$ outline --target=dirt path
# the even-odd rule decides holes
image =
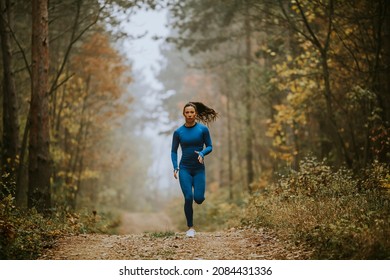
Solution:
[[[123,235],[126,234],[131,234],[149,232],[157,232],[172,231],[176,231],[176,229],[173,225],[170,218],[164,213],[132,213],[126,212],[122,214],[122,222],[120,227],[118,230],[119,234]]]
[[[198,232],[194,238],[187,238],[183,232],[178,232],[161,236],[155,233],[173,231],[174,229],[168,217],[162,214],[128,213],[124,216],[124,223],[120,229],[121,235],[109,235],[89,234],[65,237],[57,241],[56,245],[42,255],[40,259],[93,260],[136,260],[149,259],[156,260],[160,259],[165,260],[173,259],[178,260],[205,259],[213,260],[242,259],[246,260],[255,259],[308,259],[310,253],[280,241],[272,233],[262,229],[232,229],[220,232]]]

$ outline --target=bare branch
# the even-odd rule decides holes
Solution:
[[[309,36],[297,27],[294,22],[293,22],[285,9],[281,0],[279,0],[279,5],[284,16],[287,21],[293,30],[297,32],[297,33],[301,35],[306,39],[313,43],[314,44],[313,38]]]
[[[311,27],[304,12],[300,3],[299,0],[296,0],[297,6],[300,12],[302,18],[304,22],[304,24],[306,28],[310,34],[312,38],[312,40],[311,40],[318,48],[322,53],[324,51],[324,47],[321,44]]]
[[[26,53],[25,52],[22,46],[17,38],[15,33],[12,28],[9,24],[7,20],[4,19],[2,15],[1,14],[1,18],[5,23],[6,21],[7,26],[9,29],[12,36],[12,37],[17,45],[19,49],[19,50],[22,54],[23,58],[26,68],[28,71],[31,80],[32,76],[30,65],[27,59]]]
[[[87,26],[76,36],[76,31],[79,23],[79,19],[81,6],[81,1],[78,1],[77,11],[74,24],[70,42],[63,58],[62,64],[61,65],[53,82],[49,92],[47,93],[50,95],[58,88],[57,84],[60,76],[61,75],[68,60],[70,53],[71,50],[73,46],[84,34],[86,32],[94,25],[96,24],[99,18],[102,11],[105,7],[104,5],[100,8],[98,13],[92,23],[91,23]]]
[[[328,26],[327,35],[324,48],[325,50],[325,51],[329,48],[330,36],[332,32],[333,19],[334,9],[333,0],[330,0],[329,3],[329,11]]]

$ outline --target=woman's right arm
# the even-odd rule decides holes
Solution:
[[[174,176],[177,180],[177,174],[179,169],[178,164],[178,157],[177,152],[179,145],[180,141],[179,140],[179,136],[177,131],[175,131],[173,135],[172,141],[171,154],[171,158],[174,170]]]

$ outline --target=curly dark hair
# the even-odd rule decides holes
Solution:
[[[194,108],[197,113],[197,115],[196,119],[202,122],[207,125],[211,122],[216,120],[217,116],[218,118],[218,113],[213,109],[207,106],[201,102],[190,102],[186,104],[183,109],[183,113],[184,113],[185,108],[190,106]]]

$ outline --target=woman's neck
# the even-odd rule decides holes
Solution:
[[[186,122],[185,125],[187,127],[192,127],[196,125],[196,121],[192,121],[194,122]]]

